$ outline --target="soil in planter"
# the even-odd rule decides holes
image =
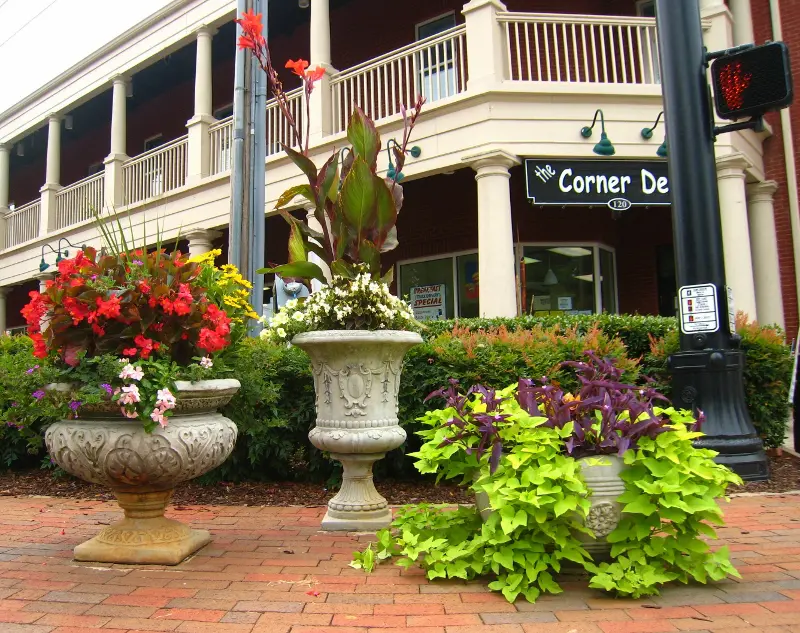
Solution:
[[[175,505],[319,506],[325,505],[335,492],[317,484],[248,482],[205,485],[189,482],[178,486],[173,499]],[[54,478],[51,472],[38,469],[0,474],[0,496],[19,496],[36,495],[82,499],[112,500],[113,496],[106,488],[79,480],[69,476]],[[437,485],[427,482],[404,482],[388,480],[376,483],[376,488],[393,505],[425,502],[430,503],[467,504],[475,502],[473,495],[454,486]],[[783,492],[800,490],[800,459],[784,451],[781,456],[770,455],[771,480],[767,482],[749,483],[741,487],[730,488],[729,493],[754,492]]]

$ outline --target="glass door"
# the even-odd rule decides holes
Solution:
[[[418,84],[419,93],[425,97],[427,101],[436,101],[456,93],[456,75],[454,51],[451,42],[443,42],[426,47],[417,54]],[[416,34],[418,41],[436,35],[456,26],[456,20],[454,12],[417,25]]]

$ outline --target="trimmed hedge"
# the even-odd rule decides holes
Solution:
[[[571,390],[575,379],[557,369],[560,361],[578,359],[586,348],[615,357],[625,368],[628,381],[643,375],[654,377],[668,396],[671,382],[666,369],[666,357],[679,349],[676,319],[657,317],[599,315],[571,317],[523,317],[516,319],[473,319],[427,323],[423,344],[411,349],[406,358],[400,389],[399,415],[408,435],[407,444],[376,464],[376,477],[420,477],[404,454],[418,447],[416,420],[426,409],[423,398],[455,376],[466,386],[477,382],[503,388],[521,376],[538,377],[546,375]],[[240,351],[237,373],[242,389],[223,412],[239,426],[240,437],[233,455],[224,465],[206,477],[212,480],[327,480],[338,476],[337,466],[310,445],[307,435],[315,419],[313,382],[308,359],[298,347],[270,345],[260,340],[247,340]],[[747,405],[754,423],[768,448],[782,445],[789,416],[788,390],[793,359],[780,331],[739,321],[738,329],[747,358],[745,373]],[[22,385],[14,382],[13,392],[7,380],[35,364],[27,337],[0,337],[0,421]],[[15,428],[5,427],[0,432],[2,455],[7,465],[30,463],[23,452],[27,441]],[[38,432],[48,421],[36,420],[33,429]]]

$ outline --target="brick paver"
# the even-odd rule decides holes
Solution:
[[[348,566],[351,554],[368,540],[368,535],[325,534],[317,529],[325,508],[226,507],[186,507],[171,510],[169,515],[212,531],[214,542],[177,567],[77,563],[71,560],[72,549],[118,515],[115,505],[98,501],[0,497],[0,633],[388,633],[404,631],[419,633],[638,633],[723,631],[727,633],[800,633],[800,495],[739,496],[725,507],[728,526],[720,530],[720,543],[728,546],[743,577],[703,586],[670,586],[660,596],[639,600],[619,600],[589,589],[584,579],[565,578],[563,594],[543,597],[534,604],[519,602],[512,606],[480,582],[428,582],[420,570],[383,566],[370,577]]]

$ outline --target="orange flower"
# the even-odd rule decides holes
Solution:
[[[313,84],[314,83],[320,80],[325,73],[325,69],[321,66],[317,66],[306,73],[306,79]]]
[[[242,27],[243,34],[239,37],[238,46],[241,49],[251,49],[256,50],[265,45],[266,41],[263,35],[262,14],[256,14],[252,11],[243,13],[241,18],[234,21]]]
[[[309,62],[305,60],[299,59],[296,62],[290,59],[286,63],[285,67],[292,70],[296,75],[304,79],[306,76],[305,70],[309,67]]]

